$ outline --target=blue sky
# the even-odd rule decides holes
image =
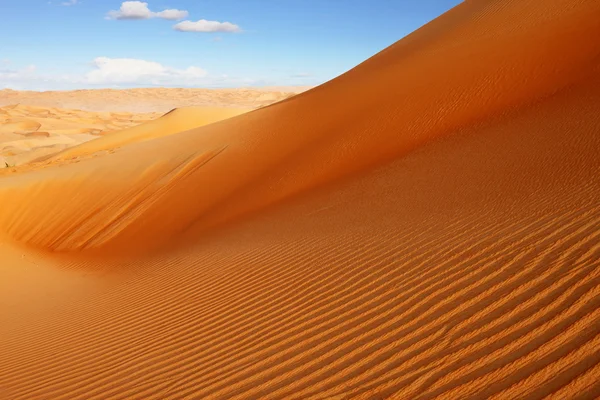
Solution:
[[[141,87],[164,86],[191,87],[228,87],[284,85],[315,85],[331,79],[356,65],[456,5],[460,0],[157,0],[126,3],[108,0],[0,0],[0,88],[40,90],[111,87]]]

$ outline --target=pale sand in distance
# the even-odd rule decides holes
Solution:
[[[15,104],[24,104],[45,107],[76,108],[91,111],[121,111],[138,113],[157,112],[167,112],[174,108],[193,106],[241,108],[246,109],[255,109],[285,99],[309,89],[307,86],[287,87],[243,88],[219,89],[173,88],[108,89],[34,92],[28,91],[0,90],[0,106]]]
[[[153,126],[145,136],[151,137],[182,131],[220,120],[288,98],[307,89],[302,87],[273,87],[256,89],[167,89],[87,90],[44,92],[23,92],[8,90],[0,90],[0,116],[0,168],[18,166],[40,160],[66,149],[100,137],[111,142],[116,146],[123,141],[108,134],[150,121],[177,107],[177,117],[169,116],[163,123],[164,127]],[[121,138],[132,136],[132,132],[118,134]],[[187,116],[181,115],[183,109],[188,109]],[[157,133],[150,134],[151,129]]]
[[[0,177],[0,398],[27,399],[590,399],[600,396],[600,80],[600,40],[600,2],[583,0],[483,0],[467,1],[338,78],[285,101],[195,129],[131,142],[103,145],[101,151],[73,160],[60,157]]]
[[[100,137],[111,131],[117,131],[149,121],[159,117],[162,113],[152,113],[136,114],[124,112],[93,112],[58,108],[36,107],[17,104],[0,107],[0,167],[22,165],[42,157],[57,153],[65,149]]]

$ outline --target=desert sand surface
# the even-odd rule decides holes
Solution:
[[[600,76],[600,40],[600,2],[584,0],[468,0],[335,80],[282,102],[198,128],[172,134],[128,133],[122,141],[84,150],[76,161],[58,156],[0,176],[0,399],[592,399],[600,396]]]
[[[153,112],[165,113],[175,108],[195,106],[220,108],[225,107],[247,109],[254,109],[280,101],[307,90],[309,86],[273,86],[258,88],[206,89],[186,88],[150,88],[128,89],[106,89],[38,92],[34,91],[17,91],[8,89],[0,90],[0,106],[16,104],[24,104],[41,107],[80,109],[90,111],[146,113]]]

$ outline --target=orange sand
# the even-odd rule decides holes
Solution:
[[[0,277],[0,398],[31,399],[221,399],[225,398],[270,399],[472,399],[586,399],[600,396],[600,76],[600,40],[600,2],[584,0],[469,0],[333,81],[283,102],[206,126],[165,136],[157,135],[71,162],[61,157],[0,178]]]

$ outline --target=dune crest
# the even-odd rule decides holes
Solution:
[[[41,168],[0,178],[0,252],[11,266],[0,266],[0,338],[0,395],[10,398],[103,399],[108,398],[397,399],[553,399],[594,398],[600,395],[600,70],[600,28],[600,2],[580,0],[467,1],[333,81],[279,103],[201,127],[164,134],[162,123],[178,113],[125,132],[118,143],[96,142],[104,152],[72,162],[60,156]],[[31,298],[18,294],[34,290]]]

